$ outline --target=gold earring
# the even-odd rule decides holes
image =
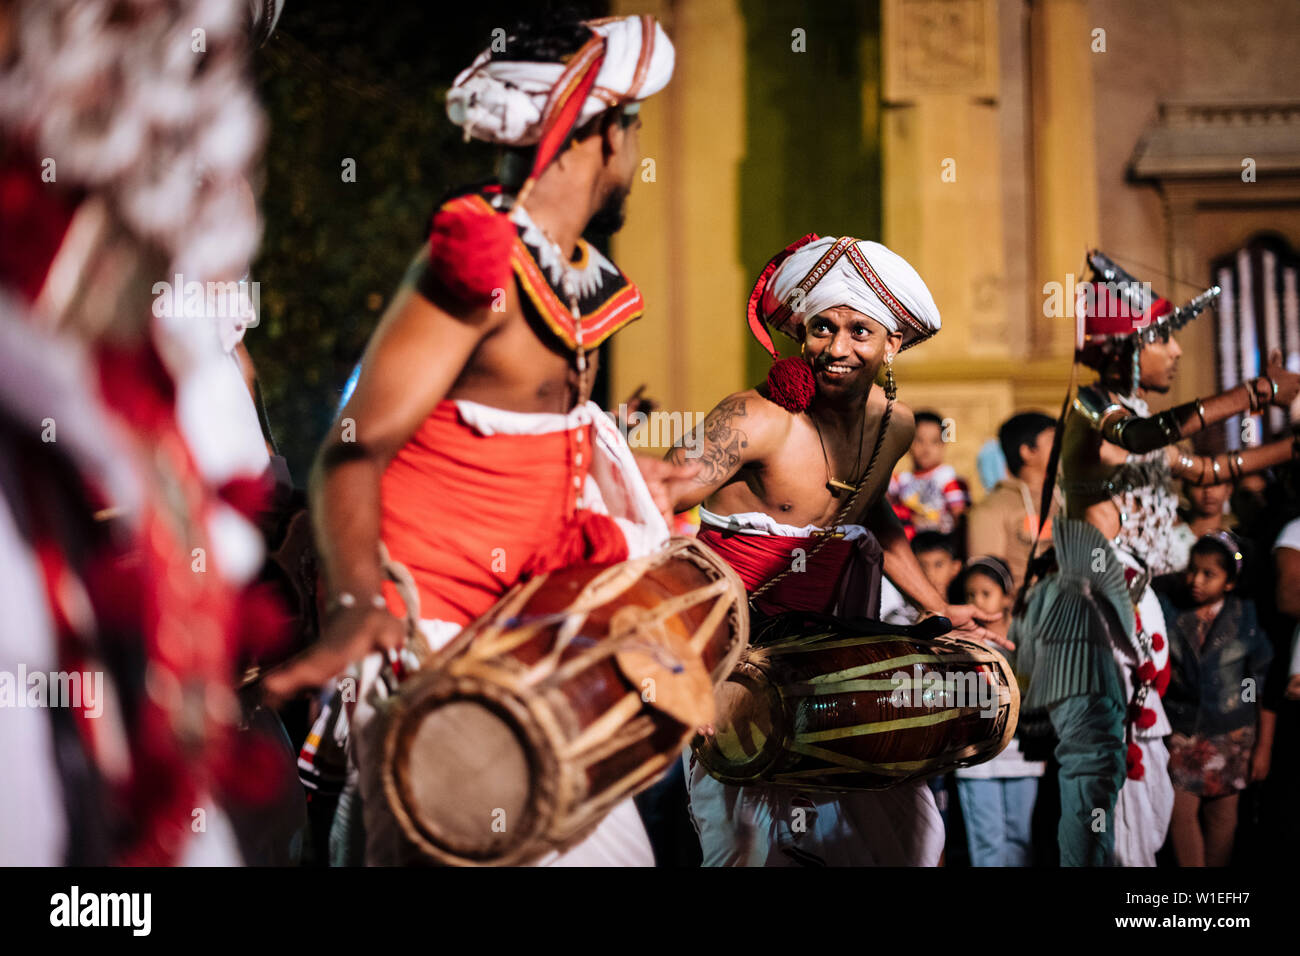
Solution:
[[[896,384],[892,367],[892,354],[886,358],[886,364],[885,393],[888,400],[896,400],[897,391]]]
[[[806,342],[802,342],[801,345],[800,356],[806,356]]]

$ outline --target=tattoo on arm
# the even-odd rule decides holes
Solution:
[[[722,482],[736,471],[743,461],[743,451],[749,444],[748,436],[738,425],[737,420],[746,417],[747,412],[744,398],[730,397],[721,402],[709,413],[703,425],[705,439],[700,458],[702,468],[693,480],[700,485],[711,486]],[[673,450],[673,461],[685,462],[685,449],[678,447]]]

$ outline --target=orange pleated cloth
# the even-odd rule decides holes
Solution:
[[[627,544],[618,526],[607,516],[579,508],[593,451],[590,423],[537,434],[483,434],[464,421],[454,400],[442,400],[388,465],[381,482],[382,537],[392,558],[410,569],[420,596],[420,617],[467,624],[487,611],[510,587],[529,576],[578,563],[604,564],[627,560]],[[406,610],[391,583],[384,591],[392,613],[403,616]]]

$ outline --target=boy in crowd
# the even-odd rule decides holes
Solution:
[[[910,540],[919,532],[931,530],[950,535],[957,530],[958,520],[970,506],[970,496],[966,481],[958,476],[952,466],[945,462],[945,421],[934,411],[920,411],[915,414],[916,433],[910,448],[913,469],[896,474],[889,485],[889,499]]]
[[[1018,588],[1023,580],[1031,547],[1039,532],[1038,525],[1041,497],[1051,451],[1055,422],[1051,416],[1037,412],[1025,412],[1011,417],[999,429],[998,438],[1010,476],[999,481],[985,499],[970,510],[967,538],[968,553],[974,555],[996,555],[1004,559],[1011,573],[1014,587]],[[1049,514],[1049,527],[1043,530],[1043,537],[1050,536],[1050,516],[1056,512],[1058,500]]]
[[[954,537],[932,530],[919,532],[912,538],[911,547],[931,585],[943,595],[948,595],[953,582],[962,571],[963,565],[958,556],[958,550]]]

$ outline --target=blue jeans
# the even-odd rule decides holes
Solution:
[[[958,777],[957,784],[972,867],[1004,866],[1011,867],[1026,867],[1032,864],[1031,837],[1031,822],[1038,786],[1037,777],[970,779]]]

